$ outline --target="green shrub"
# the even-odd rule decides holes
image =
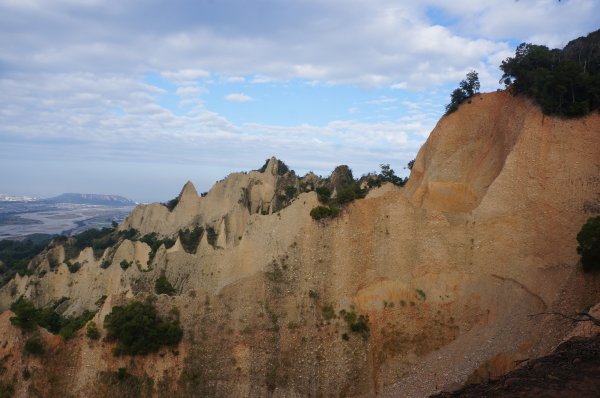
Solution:
[[[417,292],[418,298],[419,300],[424,301],[426,300],[426,295],[424,291],[420,289],[416,289],[416,294]]]
[[[408,179],[403,179],[395,174],[395,171],[391,168],[389,164],[380,164],[381,171],[379,177],[382,181],[391,183],[397,186],[404,186]],[[409,163],[409,167],[412,167],[410,161]]]
[[[216,240],[217,242],[218,235],[214,229],[213,227],[208,227],[206,228],[207,236],[207,242],[214,247],[216,244]]]
[[[38,239],[29,238],[22,241],[4,240],[0,240],[0,263],[4,264],[0,268],[0,287],[4,285],[18,273],[24,276],[27,272],[27,266],[32,259],[43,251],[52,238],[50,235],[46,235],[42,238]]]
[[[133,261],[128,261],[124,259],[120,262],[120,266],[123,270],[127,270],[133,263]]]
[[[180,198],[179,197],[175,197],[177,198],[172,199],[165,203],[162,203],[170,212],[173,211],[179,202]]]
[[[92,247],[95,257],[97,258],[101,257],[105,249],[114,245],[118,242],[119,235],[114,228],[103,228],[100,230],[92,228],[72,237],[65,245],[65,254],[69,260],[70,259],[77,257],[81,251],[87,247]]]
[[[62,326],[59,333],[62,338],[66,340],[70,338],[90,320],[94,317],[95,313],[87,310],[85,310],[82,314],[76,317],[63,318]]]
[[[91,340],[98,340],[101,336],[99,331],[95,322],[89,322],[87,326],[86,336]]]
[[[329,188],[325,187],[319,187],[315,189],[316,194],[317,192],[318,199],[321,203],[325,204],[329,203],[329,201],[331,197],[331,192]]]
[[[81,267],[81,263],[77,262],[76,262],[72,264],[68,263],[68,268],[70,273],[76,273]]]
[[[27,300],[22,297],[12,304],[10,308],[15,314],[15,316],[10,318],[10,322],[17,327],[21,328],[22,330],[29,331],[35,329],[37,325],[38,315],[38,311],[31,301]]]
[[[336,207],[332,206],[317,206],[311,210],[310,215],[314,220],[319,220],[327,218],[331,218],[335,217],[340,213],[340,209]]]
[[[333,307],[333,305],[329,304],[322,307],[322,314],[324,319],[326,320],[330,320],[336,317],[335,311]]]
[[[34,306],[32,302],[21,297],[16,302],[11,305],[11,309],[17,316],[9,318],[12,324],[26,331],[34,330],[37,326],[41,326],[54,334],[59,334],[65,339],[70,338],[78,330],[84,326],[86,322],[93,318],[96,313],[85,310],[81,315],[74,317],[64,317],[55,312],[55,308],[63,301],[59,301],[54,308],[47,307],[39,309]]]
[[[119,231],[118,234],[121,238],[131,240],[135,240],[135,239],[139,233],[136,229],[130,228],[131,229]]]
[[[154,233],[147,234],[140,238],[140,241],[145,243],[149,245],[150,247],[149,257],[148,264],[151,263],[159,248],[164,244],[166,249],[170,248],[174,245],[176,241],[171,238],[167,238],[159,239],[157,232],[152,232]]]
[[[156,351],[161,347],[165,345],[169,345],[173,346],[179,343],[183,335],[183,332],[177,320],[173,321],[163,321],[157,315],[156,310],[151,304],[144,304],[138,301],[135,301],[125,306],[114,306],[110,314],[105,317],[104,326],[107,331],[107,339],[117,341],[117,345],[114,351],[116,355],[124,354],[135,355],[142,355]]]
[[[26,353],[37,356],[40,356],[44,354],[44,346],[41,337],[38,335],[36,335],[31,337],[25,342],[24,349]]]
[[[578,245],[577,252],[581,257],[581,261],[584,271],[596,271],[600,270],[600,216],[592,218],[589,218],[583,226],[577,236]]]
[[[155,281],[155,293],[158,294],[166,294],[170,296],[174,295],[176,291],[176,290],[167,279],[163,272],[163,274]]]
[[[188,229],[179,231],[179,238],[183,248],[188,253],[196,253],[197,248],[201,238],[204,231],[203,227],[198,225],[192,230]]]
[[[353,307],[350,311],[342,310],[340,311],[340,315],[344,320],[347,324],[351,332],[359,334],[366,340],[369,336],[370,332],[369,324],[369,320],[368,316],[362,315],[357,315]]]

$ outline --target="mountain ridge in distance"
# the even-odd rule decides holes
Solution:
[[[47,203],[62,203],[85,204],[93,205],[116,206],[135,206],[137,203],[129,199],[119,195],[96,194],[74,193],[64,193],[57,196],[41,200]]]

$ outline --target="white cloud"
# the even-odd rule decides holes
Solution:
[[[176,95],[184,97],[194,96],[205,93],[207,90],[204,88],[200,87],[196,85],[185,85],[177,88],[176,93]]]
[[[242,93],[232,93],[224,96],[224,97],[227,101],[234,102],[239,102],[241,103],[251,101],[253,100],[253,98],[249,96]]]
[[[245,78],[241,76],[233,76],[225,78],[225,81],[229,83],[241,83],[245,81]]]
[[[164,77],[170,80],[179,81],[194,81],[208,77],[210,73],[204,70],[200,69],[183,69],[176,71],[168,71],[161,73]]]
[[[406,89],[408,86],[409,85],[405,82],[400,82],[392,85],[391,88],[397,90],[402,89]]]

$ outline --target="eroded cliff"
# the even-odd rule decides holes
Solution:
[[[176,349],[166,349],[146,357],[114,357],[110,351],[114,343],[89,341],[82,333],[66,342],[52,340],[51,354],[40,359],[21,355],[23,340],[4,314],[0,321],[7,342],[0,349],[0,356],[13,355],[5,360],[6,380],[13,376],[17,395],[57,396],[41,387],[49,379],[74,396],[142,395],[209,396],[370,396],[376,394],[395,396],[425,396],[453,383],[463,383],[478,367],[499,353],[535,356],[545,352],[567,332],[569,325],[550,318],[528,316],[553,309],[572,312],[599,301],[599,278],[582,275],[577,263],[575,234],[600,203],[600,115],[593,114],[581,119],[565,120],[544,116],[530,100],[501,92],[477,96],[440,121],[417,156],[408,184],[403,188],[380,187],[347,206],[338,218],[316,222],[308,214],[319,203],[315,192],[305,192],[287,200],[282,195],[289,185],[303,192],[313,177],[303,180],[278,173],[279,161],[272,159],[262,172],[237,173],[216,184],[205,196],[199,196],[190,182],[183,189],[173,210],[158,204],[137,207],[119,229],[158,234],[178,240],[171,248],[161,246],[151,260],[145,242],[124,240],[98,257],[88,248],[74,260],[84,265],[75,273],[68,272],[63,246],[57,245],[36,261],[35,275],[17,278],[0,290],[0,303],[4,309],[21,294],[42,306],[66,296],[65,313],[77,313],[85,309],[99,309],[94,320],[102,333],[103,319],[114,305],[135,299],[152,299],[163,314],[177,307],[185,338]],[[196,225],[212,228],[216,236],[203,235],[194,254],[183,249],[178,232]],[[178,292],[174,297],[153,294],[154,280],[164,274]],[[123,381],[112,376],[123,366],[130,376]],[[355,322],[360,315],[368,316],[367,328]],[[123,260],[140,266],[118,267]],[[24,367],[32,374],[26,381],[22,375]],[[61,265],[51,268],[50,259],[55,258]],[[357,314],[354,321],[344,314]]]

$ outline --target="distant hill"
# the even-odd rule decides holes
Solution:
[[[93,205],[116,206],[133,206],[137,204],[133,201],[121,196],[115,195],[93,194],[69,193],[65,193],[52,198],[45,199],[42,201],[49,203],[61,203],[84,204]]]

